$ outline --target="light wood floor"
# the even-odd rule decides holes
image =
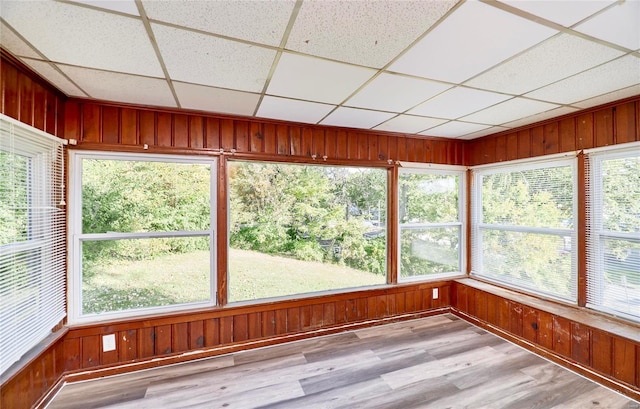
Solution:
[[[511,408],[515,409],[572,408],[640,408],[640,404],[596,384],[450,315],[442,315],[380,326],[217,357],[209,359],[96,380],[65,385],[50,404],[48,409],[69,408],[296,408],[435,408]]]

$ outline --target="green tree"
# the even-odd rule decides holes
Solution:
[[[573,213],[572,175],[570,167],[557,167],[516,172],[484,175],[482,179],[482,223],[489,224],[544,228],[567,228],[572,223]],[[481,231],[482,237],[483,271],[492,276],[527,283],[534,288],[565,296],[572,294],[571,261],[570,253],[564,250],[564,237],[552,235],[488,229]]]

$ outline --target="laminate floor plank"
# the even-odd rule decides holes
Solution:
[[[243,351],[217,357],[82,382],[66,384],[48,405],[48,409],[147,409],[209,408],[242,409],[254,408],[275,409],[406,409],[419,408],[442,409],[539,409],[582,408],[640,409],[640,404],[560,367],[449,314],[383,325],[247,351]]]

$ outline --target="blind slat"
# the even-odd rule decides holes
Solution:
[[[587,307],[640,322],[640,153],[636,150],[612,150],[589,153],[586,159],[587,213]]]
[[[0,374],[5,371],[51,332],[52,328],[65,317],[66,235],[65,211],[57,207],[64,197],[62,140],[44,134],[27,126],[0,116],[0,301]]]
[[[574,158],[526,164],[525,168],[517,165],[486,167],[474,171],[474,180],[472,196],[472,274],[538,294],[573,302],[577,300],[577,267],[575,213],[576,162]]]

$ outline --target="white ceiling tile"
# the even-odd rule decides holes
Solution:
[[[636,0],[627,0],[618,4],[602,13],[578,25],[575,30],[609,42],[614,43],[632,50],[636,50],[640,49],[640,1]]]
[[[466,85],[520,95],[613,59],[622,55],[621,51],[569,34],[561,34],[550,39],[506,62],[467,82]]]
[[[616,90],[628,87],[640,83],[640,58],[631,55],[627,55],[614,61],[610,62],[529,93],[525,95],[533,98],[565,104],[570,104]]]
[[[459,137],[456,139],[469,140],[477,138],[484,136],[490,135],[507,130],[510,128],[498,126],[494,126],[481,130],[482,131],[473,132]]]
[[[102,100],[145,105],[176,107],[175,101],[166,80],[90,69],[61,65],[57,66],[83,89],[88,93],[91,98]]]
[[[154,1],[143,0],[144,8],[149,18],[195,29],[254,42],[276,46],[280,44],[295,4],[293,0],[259,1],[190,1],[186,3],[182,1]]]
[[[309,54],[371,67],[381,68],[414,41],[456,4],[458,0],[430,0],[428,1],[305,1],[301,7],[287,43],[287,48]]]
[[[411,114],[428,116],[451,119],[455,119],[511,98],[511,96],[502,94],[460,87],[456,87],[439,95],[409,111]]]
[[[260,96],[259,94],[216,88],[178,82],[172,82],[182,108],[214,112],[249,116],[253,115]]]
[[[512,121],[557,108],[558,106],[554,104],[521,98],[516,97],[483,110],[464,117],[464,121],[480,123],[492,125],[500,125],[504,123]]]
[[[375,70],[325,60],[288,53],[283,53],[269,85],[267,92],[268,94],[333,104],[339,104],[375,74]]]
[[[75,85],[71,81],[52,66],[52,65],[45,61],[23,58],[22,61],[36,72],[68,96],[83,97],[87,97],[87,95]]]
[[[213,36],[156,24],[151,25],[170,77],[174,80],[252,92],[261,92],[276,54],[274,50],[250,45],[239,42],[222,39]]]
[[[632,86],[609,93],[585,100],[572,104],[577,107],[584,109],[596,106],[610,102],[615,101],[634,96],[640,95],[640,83]]]
[[[163,73],[146,31],[140,19],[103,12],[62,2],[26,1],[6,1],[2,0],[2,17],[36,48],[52,61],[73,65],[151,76],[162,76]]]
[[[485,4],[473,1],[468,1],[455,11],[447,19],[390,66],[390,70],[428,78],[448,81],[459,83],[473,76],[553,35],[556,31]]]
[[[535,1],[529,0],[499,0],[502,2],[548,20],[564,26],[569,27],[579,22],[589,16],[603,9],[616,0],[539,0]]]
[[[119,12],[132,15],[139,16],[139,12],[134,0],[71,0],[71,1],[88,5],[95,7]]]
[[[409,115],[400,115],[391,119],[376,127],[375,130],[380,130],[413,134],[421,131],[441,124],[448,121],[441,119]]]
[[[531,124],[548,119],[561,116],[567,114],[577,111],[578,109],[571,107],[560,107],[555,109],[530,116],[510,122],[504,124],[502,125],[506,127],[513,128]]]
[[[339,107],[320,123],[320,124],[354,128],[359,128],[370,129],[394,116],[394,114],[389,113],[352,108],[344,107]]]
[[[37,59],[42,58],[31,47],[20,38],[5,24],[0,19],[0,45],[7,50],[16,56],[33,58]]]
[[[432,81],[402,76],[396,74],[382,73],[344,104],[349,106],[382,110],[396,112],[403,112],[425,100],[451,87],[450,85]]]
[[[319,121],[335,108],[335,105],[331,105],[269,96],[265,96],[261,103],[256,116],[260,117],[284,120],[296,122],[316,124]]]
[[[467,134],[485,129],[491,127],[488,125],[455,121],[451,121],[442,125],[435,127],[423,132],[420,132],[421,135],[456,138]]]

